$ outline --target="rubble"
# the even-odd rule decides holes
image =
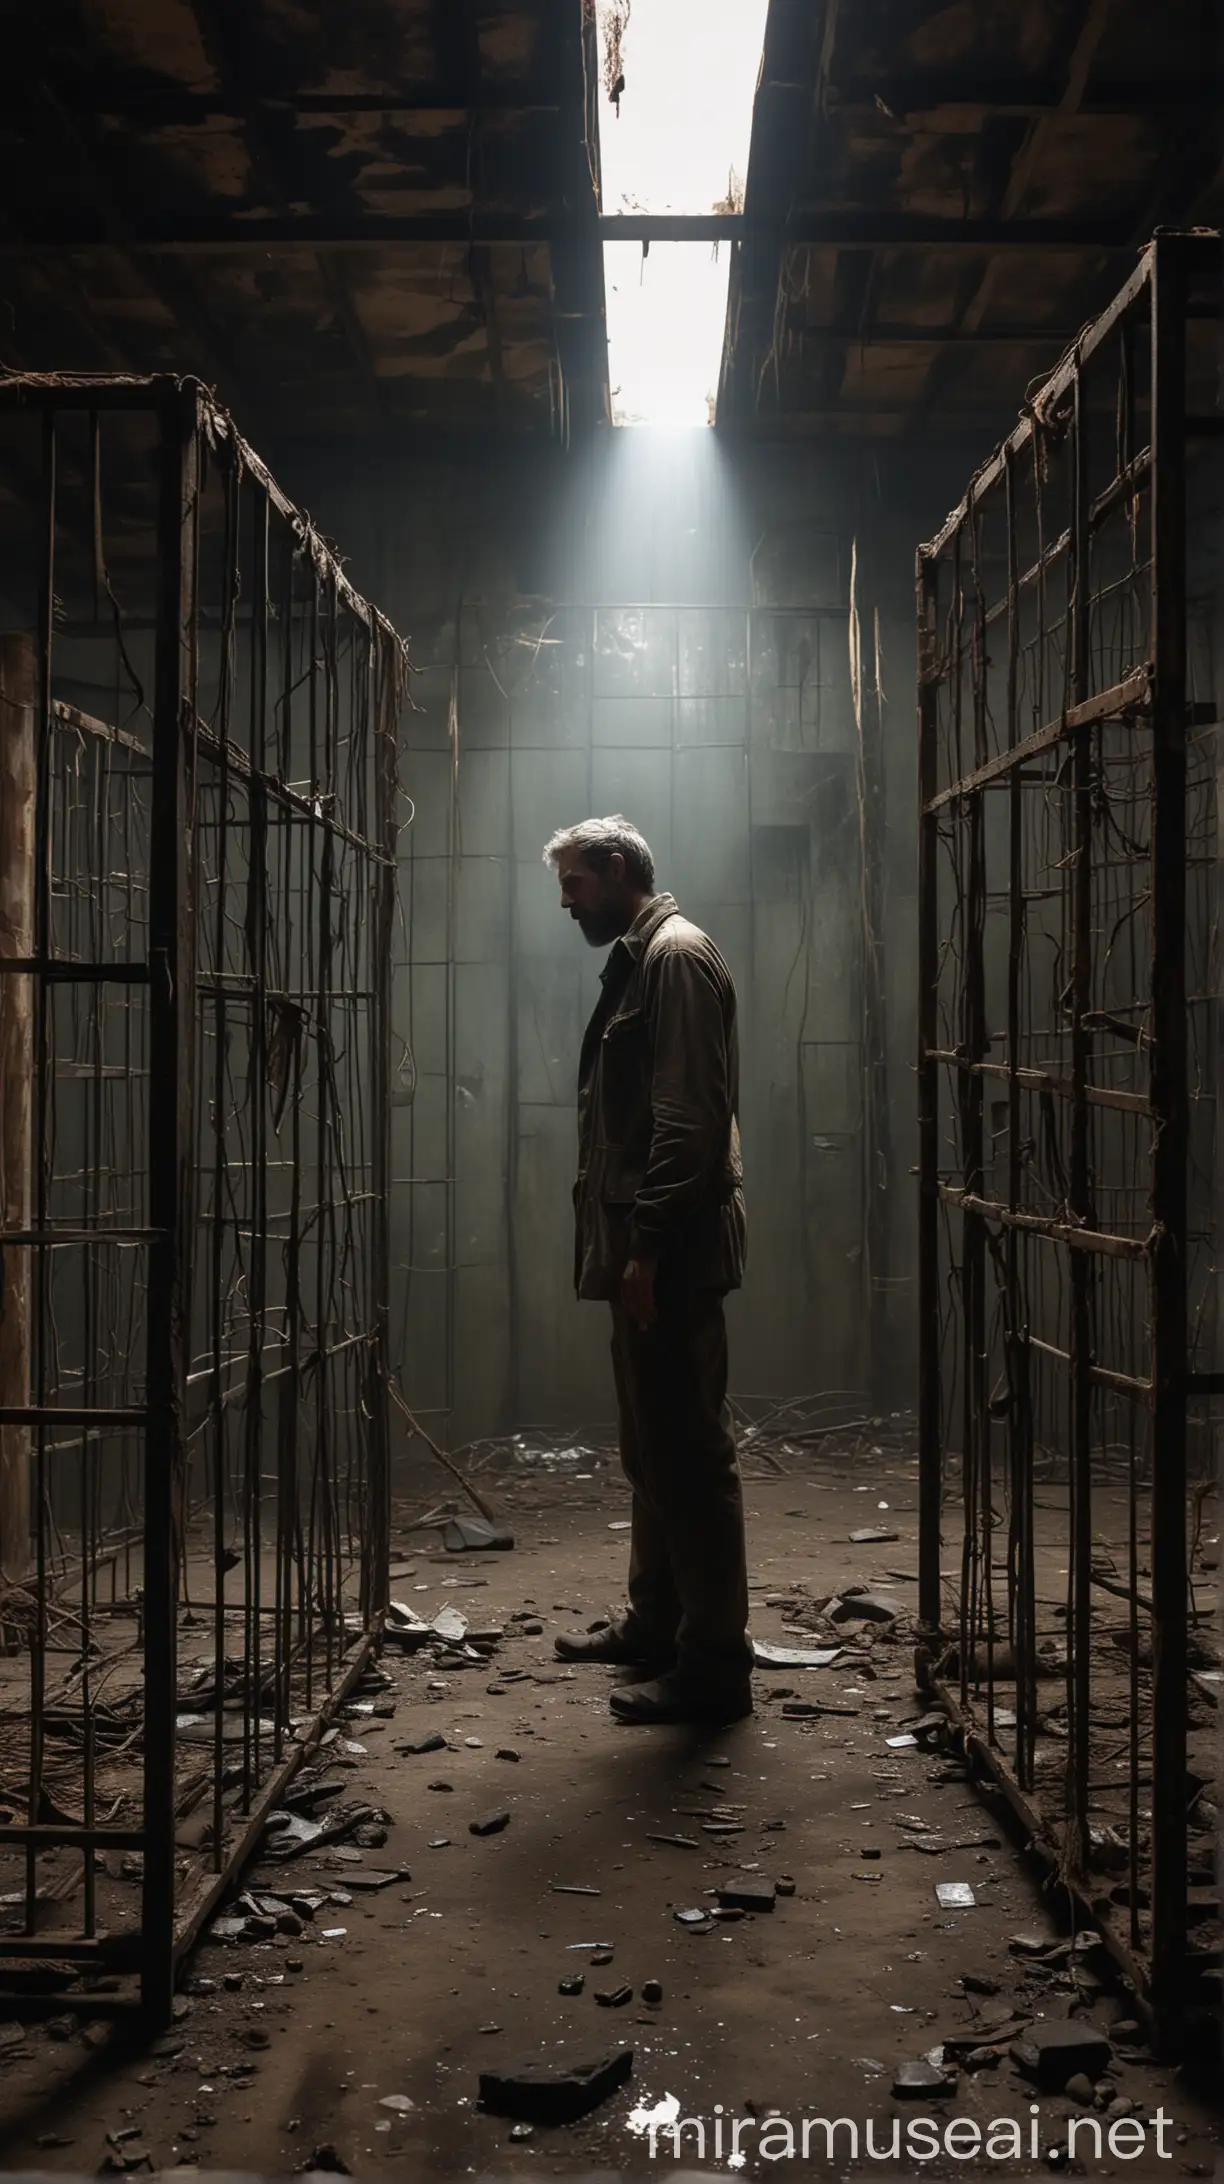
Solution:
[[[1043,2019],[1029,2025],[1022,2036],[1011,2044],[1010,2054],[1020,2069],[1046,2091],[1063,2091],[1073,2076],[1083,2072],[1091,2081],[1097,2078],[1112,2059],[1112,2044],[1101,2030],[1084,2019],[1055,2020]]]
[[[832,1601],[826,1611],[829,1620],[835,1623],[859,1620],[888,1624],[897,1620],[898,1610],[894,1605],[876,1594],[854,1588],[846,1588],[840,1596]]]
[[[319,2173],[349,2176],[353,2173],[334,2145],[329,2142],[315,2147],[306,2161],[299,2165],[295,2173],[300,2175]]]
[[[892,2083],[892,2095],[897,2098],[945,2098],[954,2095],[957,2089],[957,2074],[927,2058],[917,2061],[908,2062],[899,2066]]]
[[[775,1906],[776,1890],[773,1881],[761,1881],[746,1877],[742,1880],[724,1885],[715,1892],[721,1909],[737,1909],[748,1912],[772,1912]]]
[[[841,1649],[837,1646],[820,1648],[794,1647],[753,1640],[754,1664],[759,1667],[780,1668],[819,1668],[829,1666],[837,1661]]]
[[[450,1552],[507,1551],[514,1547],[514,1533],[507,1525],[492,1523],[480,1517],[457,1516],[448,1520],[442,1528],[441,1535],[444,1547]]]
[[[511,2071],[497,2070],[481,2071],[479,2082],[480,2099],[486,2110],[525,2121],[560,2124],[575,2122],[595,2108],[632,2075],[634,2052],[631,2046],[619,2046],[590,2061],[563,2064],[531,2059]]]

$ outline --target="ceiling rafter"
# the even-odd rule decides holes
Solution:
[[[246,93],[250,13],[239,0],[189,0],[207,57],[241,122],[258,187],[282,218],[292,218],[292,199],[260,105]],[[351,294],[343,267],[323,246],[315,250],[316,265],[334,317],[342,333],[374,411],[384,425],[390,420],[387,390],[378,375],[370,344]]]
[[[943,218],[888,211],[804,210],[778,220],[726,214],[586,214],[579,208],[537,215],[483,214],[474,208],[408,215],[189,216],[169,218],[145,212],[126,221],[126,247],[146,255],[185,255],[281,247],[371,252],[408,245],[549,245],[567,243],[761,240],[762,247],[866,250],[1095,252],[1130,248],[1130,223],[1112,218],[1019,220]],[[110,241],[104,219],[86,215],[33,214],[25,223],[29,240],[41,251],[82,251]]]
[[[815,10],[804,0],[773,0],[768,11],[760,77],[754,101],[742,240],[732,262],[717,412],[722,423],[756,414],[761,376],[775,350],[787,264],[785,229],[804,173],[811,129],[820,124],[820,87],[826,80],[835,37],[840,0],[823,0],[822,10]],[[813,60],[817,87],[813,94]]]
[[[487,194],[483,157],[484,71],[479,35],[471,0],[434,0],[432,16],[433,35],[440,62],[443,83],[453,94],[462,95],[468,123],[468,183],[475,203]],[[472,285],[483,317],[497,423],[504,422],[506,385],[490,245],[472,240],[467,254]]]

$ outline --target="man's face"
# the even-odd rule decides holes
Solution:
[[[564,852],[558,866],[562,907],[580,927],[584,937],[592,947],[608,946],[627,931],[631,920],[630,908],[626,900],[623,859],[617,854],[601,870],[591,866],[576,852]]]

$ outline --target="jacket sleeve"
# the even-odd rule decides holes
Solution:
[[[701,1203],[713,1168],[725,1151],[730,1101],[723,999],[714,971],[696,952],[666,948],[650,967],[647,1010],[651,1039],[651,1144],[645,1177],[634,1204],[629,1246],[632,1257],[657,1258],[671,1235]]]

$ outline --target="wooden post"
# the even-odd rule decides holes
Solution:
[[[0,635],[0,958],[30,958],[34,950],[35,714],[38,683],[35,644],[29,635]],[[5,1230],[30,1228],[32,1037],[33,978],[4,972],[0,977],[0,1222]],[[27,1407],[30,1401],[29,1252],[20,1246],[0,1250],[0,1405]],[[27,1426],[0,1425],[0,1579],[21,1583],[28,1571],[30,1538],[30,1438]]]

